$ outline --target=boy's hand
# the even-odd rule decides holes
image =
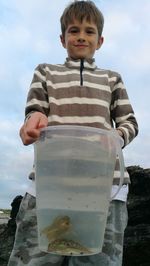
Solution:
[[[122,139],[121,147],[124,147],[124,142],[123,133],[120,129],[116,129],[119,135]]]
[[[119,135],[119,136],[123,138],[123,134],[121,130],[120,129],[116,129]]]
[[[24,145],[28,145],[33,143],[34,142],[39,138],[40,134],[40,129],[47,126],[48,124],[48,120],[47,116],[40,112],[34,112],[31,116],[24,124],[21,128],[20,131],[20,136]]]

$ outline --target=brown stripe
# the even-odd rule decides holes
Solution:
[[[58,99],[74,97],[82,97],[91,98],[95,98],[106,101],[106,102],[110,102],[111,98],[111,96],[110,92],[101,90],[99,89],[91,88],[82,86],[73,86],[68,88],[64,88],[54,89],[50,86],[48,86],[47,89],[50,96],[55,98]]]
[[[70,123],[62,123],[55,121],[51,121],[53,122],[50,122],[49,121],[48,126],[63,125],[74,125],[85,126],[97,128],[104,129],[109,129],[105,127],[104,124],[96,122],[97,123],[93,122],[95,123],[76,123],[78,122],[72,123],[74,122]]]
[[[50,103],[51,116],[52,115],[58,115],[62,117],[65,116],[79,116],[83,117],[84,116],[88,116],[92,117],[95,116],[99,116],[104,117],[108,113],[108,109],[105,107],[97,105],[83,104],[82,105],[78,104],[67,104],[59,105],[59,106],[53,103]],[[108,123],[110,123],[110,120],[106,119],[108,120]],[[104,120],[105,122],[105,119]]]
[[[60,75],[47,72],[47,80],[51,80],[54,84],[55,87],[55,84],[63,83],[67,81],[67,82],[76,81],[80,82],[80,71],[77,72],[79,73],[71,73],[73,72],[68,70],[69,73],[65,75]],[[99,84],[109,86],[108,82],[108,78],[106,77],[102,77],[98,75],[96,76],[97,75],[92,76],[87,74],[89,73],[84,73],[84,70],[83,72],[83,82],[89,82],[93,84]],[[65,72],[66,71],[62,72],[65,73]]]

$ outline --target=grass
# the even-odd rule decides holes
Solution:
[[[11,210],[9,209],[0,209],[1,212],[2,210],[5,215],[10,215]]]

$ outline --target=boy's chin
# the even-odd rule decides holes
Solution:
[[[76,60],[87,60],[92,59],[92,58],[84,56],[70,56],[71,59]]]

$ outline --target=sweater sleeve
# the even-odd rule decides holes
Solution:
[[[34,72],[33,78],[31,83],[27,98],[27,101],[25,111],[25,119],[28,119],[33,112],[40,112],[48,116],[49,110],[48,96],[46,82],[46,72],[45,68],[46,66],[45,64],[41,64],[37,66]]]
[[[124,143],[124,147],[128,144],[135,138],[138,133],[138,126],[133,109],[130,103],[128,95],[122,80],[121,76],[117,73],[114,72],[111,78],[110,77],[111,83],[112,97],[111,108],[110,113],[111,111],[111,116],[115,124],[115,127],[121,131],[123,135]]]

